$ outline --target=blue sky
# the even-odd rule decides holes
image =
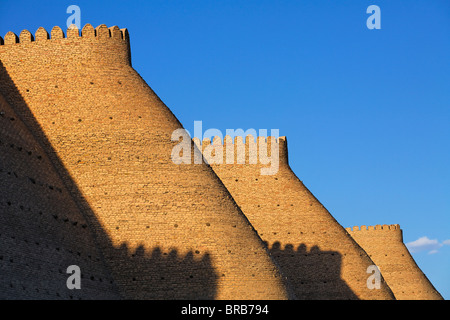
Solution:
[[[290,163],[294,171],[343,226],[386,224],[401,224],[405,243],[411,243],[417,263],[445,298],[450,299],[450,234],[450,1],[419,0],[415,1],[388,0],[331,1],[319,0],[300,1],[266,0],[193,1],[185,0],[131,1],[0,1],[0,35],[27,29],[34,33],[41,25],[49,31],[55,24],[65,28],[67,17],[66,8],[73,3],[81,8],[81,24],[127,27],[130,33],[133,66],[171,109],[186,128],[192,132],[194,120],[203,120],[203,128],[232,129],[277,129],[288,138]],[[370,30],[366,27],[367,7],[374,4],[381,8],[381,30]]]

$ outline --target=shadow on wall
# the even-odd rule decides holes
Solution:
[[[281,243],[277,241],[270,246],[266,241],[270,253],[277,262],[282,273],[288,277],[294,289],[297,299],[302,300],[335,300],[339,299],[346,300],[356,300],[360,298],[356,295],[341,277],[342,256],[339,252],[333,251],[321,251],[318,246],[312,246],[308,252],[306,244],[301,244],[295,249],[293,244],[286,244],[283,250]]]
[[[168,252],[164,252],[157,247],[150,251],[146,251],[143,246],[139,246],[134,252],[128,248],[127,244],[122,244],[120,247],[115,249],[116,253],[116,258],[127,262],[122,269],[122,273],[128,281],[120,285],[125,287],[134,295],[133,299],[214,299],[216,295],[216,289],[217,275],[214,270],[208,253],[204,254],[200,258],[191,251],[184,255],[179,254],[175,248]],[[135,283],[141,283],[145,288],[144,292],[135,291]],[[136,272],[139,270],[146,271],[142,273]]]
[[[87,202],[82,195],[74,180],[66,170],[39,124],[34,117],[0,60],[0,92],[14,110],[16,116],[27,126],[34,138],[50,159],[56,173],[61,179],[64,185],[63,192],[68,192],[76,204],[78,211],[82,213],[95,240],[92,245],[98,247],[100,251],[100,256],[108,277],[113,279],[112,283],[111,294],[127,299],[212,299],[216,297],[218,276],[215,271],[208,253],[201,255],[191,252],[180,255],[174,248],[169,252],[164,252],[159,248],[145,248],[141,246],[132,251],[125,242],[118,247],[113,245],[111,240]],[[53,277],[45,268],[35,265],[35,261],[26,256],[29,251],[36,250],[33,243],[37,240],[19,244],[18,241],[0,242],[0,258],[2,252],[12,252],[14,256],[8,257],[9,261],[24,262],[19,267],[22,272],[17,273],[6,259],[0,259],[0,276],[15,277],[14,279],[3,279],[0,283],[0,292],[6,292],[2,286],[7,286],[9,294],[5,299],[19,299],[28,298],[23,293],[15,290],[27,285],[26,275],[32,274],[36,277],[40,277],[39,282],[44,288],[33,293],[32,299],[68,299],[70,294],[75,294],[75,299],[96,299],[100,296],[82,290],[72,291],[67,289],[65,281],[69,275],[62,274]],[[62,293],[54,297],[49,296],[47,288],[61,291],[66,290],[72,293]],[[19,189],[13,190],[13,186],[6,186],[9,192],[15,192],[18,197],[24,197]],[[11,233],[27,235],[27,228],[18,228]],[[55,256],[47,257],[43,254],[38,260],[47,261],[55,261]],[[58,212],[58,203],[54,203],[54,214],[64,215],[64,212]],[[14,288],[8,286],[11,280],[16,284]],[[59,248],[63,251],[71,251],[71,248]],[[21,217],[12,217],[12,219],[21,219]],[[24,222],[16,224],[26,226]],[[77,264],[76,258],[72,263]],[[23,199],[25,204],[28,199]]]

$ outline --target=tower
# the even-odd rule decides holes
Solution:
[[[383,225],[355,227],[346,229],[359,245],[368,253],[371,258],[380,269],[381,273],[392,290],[396,298],[400,300],[443,300],[441,296],[415,262],[413,258],[406,247],[403,242],[403,233],[399,225]]]
[[[0,47],[0,91],[17,118],[21,120],[48,159],[49,165],[41,170],[49,171],[48,166],[52,167],[61,181],[61,190],[67,190],[71,202],[75,202],[93,236],[93,240],[85,239],[99,250],[121,297],[131,299],[285,299],[289,297],[284,280],[262,241],[213,170],[206,165],[186,166],[174,164],[171,160],[171,152],[175,142],[171,141],[172,131],[183,127],[173,114],[131,66],[130,42],[127,30],[101,25],[95,29],[88,23],[80,34],[77,28],[67,29],[67,37],[59,27],[52,28],[51,36],[43,28],[39,28],[34,36],[26,29],[18,37],[9,31]],[[56,216],[63,217],[67,208],[59,201],[52,203]],[[35,199],[16,193],[17,202],[35,204]],[[27,236],[29,231],[20,225],[12,231]],[[1,192],[9,192],[11,185],[2,185]],[[34,271],[35,264],[23,267]],[[1,157],[10,157],[9,153],[3,153]],[[71,233],[64,233],[64,237],[71,237]],[[192,152],[200,152],[193,147]]]

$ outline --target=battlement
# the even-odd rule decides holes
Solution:
[[[349,232],[354,232],[359,231],[363,232],[368,231],[390,231],[401,230],[399,224],[395,224],[389,225],[383,224],[385,225],[380,225],[370,226],[362,225],[361,227],[357,226],[354,226],[353,228],[349,227],[345,229]]]
[[[95,39],[100,40],[113,39],[117,39],[129,42],[129,34],[127,29],[119,29],[118,25],[109,28],[103,24],[94,29],[91,24],[86,24],[81,31],[81,36],[79,29],[74,25],[72,25],[67,29],[66,36],[62,29],[58,26],[53,27],[50,34],[42,27],[38,28],[33,37],[31,32],[27,30],[22,31],[19,36],[10,31],[5,35],[4,39],[0,37],[0,45],[9,46],[7,45],[27,44],[33,42],[40,42],[50,40],[85,38],[86,39]]]
[[[65,66],[82,64],[86,66],[111,65],[131,65],[131,58],[129,34],[127,30],[114,26],[109,28],[103,24],[95,28],[90,24],[86,24],[81,31],[73,24],[65,32],[57,25],[49,32],[42,27],[38,28],[34,35],[29,30],[24,30],[18,35],[11,31],[6,34],[3,40],[0,36],[0,59],[5,67],[11,72],[16,72],[22,76],[30,72],[37,72],[42,75],[47,70],[49,65],[53,65],[60,70]],[[42,66],[46,70],[39,70]]]
[[[202,152],[203,156],[208,163],[212,165],[231,164],[247,164],[261,166],[269,166],[274,160],[281,165],[288,165],[287,139],[283,136],[279,137],[268,136],[270,137],[259,136],[255,138],[253,135],[248,135],[244,138],[238,135],[234,139],[227,135],[222,140],[219,136],[215,136],[212,141],[208,137],[201,141],[197,138],[192,139],[195,144]]]
[[[384,225],[367,226],[365,225],[360,226],[355,226],[352,228],[346,228],[346,230],[358,243],[358,239],[363,238],[369,238],[378,241],[396,241],[403,242],[402,230],[399,224],[395,224],[389,225],[384,224]]]

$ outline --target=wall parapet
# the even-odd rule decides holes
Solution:
[[[232,136],[226,135],[222,140],[219,136],[215,136],[212,140],[208,138],[203,139],[203,141],[196,137],[192,139],[194,143],[201,151],[206,161],[212,165],[230,164],[243,165],[241,164],[263,166],[268,164],[273,160],[278,160],[281,165],[288,165],[287,140],[285,136],[280,137],[268,136],[269,137],[261,136],[255,137],[252,135],[247,135],[245,138],[241,136],[235,136],[233,140]]]
[[[18,37],[14,32],[9,31],[2,40],[0,36],[0,45],[7,46],[35,42],[39,42],[48,40],[81,38],[102,40],[111,39],[116,39],[129,42],[129,34],[126,28],[121,30],[117,25],[109,28],[103,24],[94,29],[94,27],[90,24],[86,24],[82,29],[80,35],[80,30],[75,25],[71,25],[67,30],[65,35],[61,28],[57,26],[53,27],[50,34],[42,27],[38,28],[34,35],[26,29],[22,31]]]
[[[395,224],[387,225],[385,224],[383,225],[368,226],[364,225],[351,227],[346,228],[347,231],[351,232],[355,232],[360,231],[360,232],[371,231],[390,231],[401,230],[400,226],[399,224]]]
[[[44,74],[49,67],[63,70],[62,66],[78,68],[90,67],[126,65],[131,67],[131,56],[129,36],[127,29],[121,29],[117,26],[109,27],[103,24],[95,28],[90,24],[86,24],[81,31],[73,24],[64,32],[60,27],[56,26],[49,32],[42,27],[38,28],[34,35],[26,29],[22,31],[19,36],[12,32],[8,32],[0,43],[0,59],[3,66],[8,72],[11,77],[27,78],[31,73],[38,74]]]
[[[361,238],[379,239],[376,241],[396,241],[403,242],[403,232],[399,224],[395,224],[387,225],[386,224],[382,225],[368,226],[365,225],[346,228],[346,231],[357,241]]]

